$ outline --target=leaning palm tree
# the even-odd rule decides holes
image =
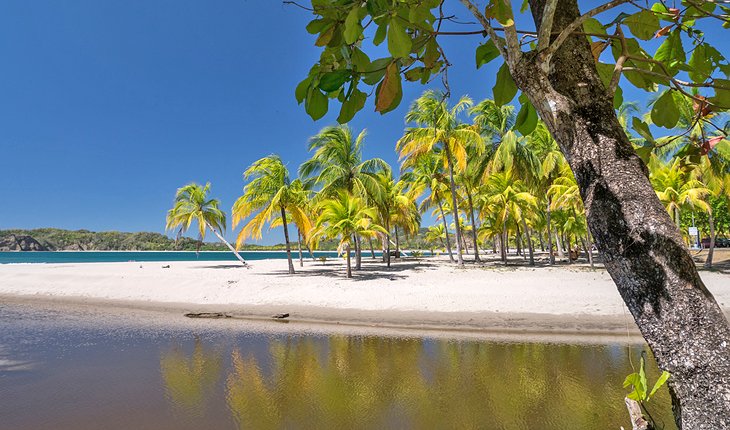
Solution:
[[[310,236],[310,240],[317,240],[321,238],[339,238],[338,253],[345,253],[347,262],[347,277],[352,278],[350,251],[355,242],[353,238],[361,236],[372,237],[379,233],[388,233],[385,229],[372,221],[378,216],[376,207],[367,207],[362,198],[356,197],[346,192],[340,192],[338,196],[323,200],[319,203],[320,214]]]
[[[204,240],[207,229],[211,230],[234,254],[245,267],[247,264],[234,247],[222,236],[226,223],[225,213],[219,209],[219,199],[208,199],[208,194],[210,190],[210,182],[203,186],[196,183],[191,183],[178,189],[176,193],[173,208],[167,211],[166,230],[172,230],[178,228],[178,236],[184,234],[194,222],[198,223],[200,241]]]
[[[290,274],[294,273],[288,226],[289,221],[287,213],[300,231],[308,232],[312,226],[306,213],[306,193],[301,185],[290,181],[288,170],[278,155],[270,155],[254,162],[244,173],[244,178],[252,180],[245,186],[243,195],[236,200],[232,208],[233,228],[256,211],[256,215],[252,217],[239,233],[236,244],[238,248],[249,237],[261,238],[263,228],[267,223],[271,226],[276,226],[275,221],[279,221],[283,228],[288,262],[288,270]]]
[[[406,115],[406,122],[415,124],[415,127],[408,128],[397,143],[396,148],[406,167],[414,163],[422,156],[438,150],[443,157],[449,172],[449,180],[451,192],[453,217],[458,219],[458,210],[456,184],[454,177],[456,168],[462,171],[466,168],[467,158],[466,148],[471,145],[483,148],[483,139],[475,128],[459,121],[458,116],[472,104],[472,100],[465,96],[460,99],[453,107],[449,108],[446,95],[438,91],[428,90],[420,97],[414,101]],[[464,265],[461,249],[461,233],[457,225],[456,234],[457,260],[459,265]]]

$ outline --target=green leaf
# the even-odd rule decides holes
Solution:
[[[375,33],[373,40],[373,44],[376,46],[380,45],[385,39],[387,32],[387,22],[383,22],[382,24],[378,25],[378,27]]]
[[[421,79],[425,70],[423,67],[418,67],[411,69],[406,72],[405,75],[406,80],[412,82],[417,81]]]
[[[512,7],[503,0],[490,0],[488,7],[487,5],[486,13],[487,17],[495,18],[502,26],[507,27],[514,25]]]
[[[527,100],[523,101],[515,122],[514,128],[524,136],[529,135],[536,128],[538,121],[538,116],[536,111],[532,104]]]
[[[659,20],[655,14],[648,10],[643,10],[630,16],[623,21],[629,28],[632,34],[638,38],[644,40],[650,40],[660,28]]]
[[[713,53],[708,45],[703,43],[694,48],[688,63],[691,69],[688,73],[689,77],[693,82],[700,83],[704,82],[712,73],[713,69],[713,60],[711,55]]]
[[[326,92],[330,92],[335,91],[341,87],[347,80],[350,76],[349,70],[339,70],[337,71],[329,72],[322,75],[319,82],[319,88]]]
[[[321,33],[324,28],[332,22],[327,19],[316,19],[311,21],[307,24],[306,29],[310,34],[316,34]]]
[[[647,400],[651,400],[650,399],[656,392],[660,387],[664,385],[670,376],[670,373],[664,370],[654,385],[651,391],[648,396]]]
[[[328,99],[326,95],[322,93],[319,89],[315,88],[311,88],[305,102],[305,111],[309,114],[312,119],[316,121],[322,117],[327,113],[328,109]]]
[[[394,60],[387,68],[385,75],[383,79],[378,86],[376,90],[376,111],[383,114],[395,108],[402,97],[402,92],[401,79],[399,67]]]
[[[632,117],[632,128],[642,137],[647,141],[653,144],[655,141],[650,130],[649,126],[643,121],[636,117]]]
[[[371,62],[366,71],[363,77],[363,82],[369,85],[374,85],[383,79],[384,75],[385,75],[387,66],[393,61],[392,57],[386,57],[375,60]]]
[[[295,97],[299,105],[303,102],[307,95],[312,79],[311,77],[307,77],[302,81],[298,84],[295,90]]]
[[[623,103],[623,91],[621,87],[619,86],[618,85],[614,94],[614,98],[613,103],[614,109],[618,109]]]
[[[357,112],[361,110],[364,106],[367,98],[367,94],[355,88],[354,90],[348,99],[343,102],[339,115],[337,119],[338,123],[343,124],[349,122]]]
[[[426,44],[426,48],[423,59],[424,66],[429,69],[433,69],[437,62],[440,57],[440,53],[438,50],[438,46],[435,38],[431,38]]]
[[[715,79],[712,84],[716,85],[715,90],[715,96],[709,98],[710,102],[724,109],[730,109],[730,80],[724,79]]]
[[[387,33],[388,41],[388,47],[389,51],[393,57],[400,58],[408,57],[411,53],[412,43],[411,39],[406,30],[397,18],[391,20]]]
[[[673,30],[659,47],[654,55],[654,59],[662,62],[667,68],[673,76],[679,71],[679,64],[686,62],[686,56],[682,42],[680,29]]]
[[[606,34],[606,31],[603,25],[597,19],[593,18],[588,18],[583,24],[583,28],[584,32],[588,33],[599,34]]]
[[[326,29],[326,30],[322,32],[315,42],[315,46],[322,47],[328,45],[331,41],[334,35],[335,27],[336,26],[331,26]]]
[[[368,56],[360,49],[356,47],[354,47],[351,53],[351,60],[352,64],[357,72],[363,72],[367,71],[370,64],[370,60]]]
[[[486,43],[480,45],[476,50],[476,64],[477,70],[483,65],[488,63],[501,55],[495,44],[493,40],[489,39]]]
[[[653,123],[658,126],[668,128],[670,129],[675,127],[679,119],[680,113],[673,96],[672,91],[667,90],[657,99],[652,108],[651,113],[651,118]]]
[[[363,31],[363,28],[361,24],[360,7],[353,7],[348,14],[346,20],[345,20],[343,36],[346,44],[350,45],[356,42],[359,38]]]
[[[493,95],[494,101],[497,106],[501,106],[511,101],[517,93],[517,87],[513,80],[508,67],[506,63],[503,63],[498,72],[496,82],[493,88]]]

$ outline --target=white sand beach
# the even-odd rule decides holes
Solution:
[[[0,294],[4,299],[56,300],[132,307],[195,311],[220,311],[248,317],[267,317],[274,313],[290,313],[292,320],[325,321],[402,326],[443,326],[502,330],[625,331],[627,326],[635,327],[608,273],[602,269],[590,269],[582,266],[536,267],[469,266],[461,269],[442,260],[426,259],[396,262],[389,270],[378,260],[363,259],[363,271],[355,272],[355,279],[345,279],[343,262],[330,260],[325,264],[308,260],[302,269],[296,263],[297,275],[287,275],[285,260],[253,260],[249,270],[231,262],[147,262],[52,264],[0,264]],[[716,272],[702,272],[702,279],[726,312],[730,311],[730,276]]]

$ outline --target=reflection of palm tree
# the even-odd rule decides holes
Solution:
[[[168,399],[178,408],[195,415],[202,415],[205,408],[206,401],[220,377],[222,362],[220,354],[210,349],[206,350],[200,339],[196,336],[195,345],[192,353],[189,358],[179,345],[162,355],[160,359],[160,368]]]
[[[618,423],[626,420],[620,406],[625,393],[618,382],[628,366],[623,355],[615,357],[608,348],[541,344],[499,344],[479,342],[408,339],[364,338],[334,336],[326,339],[297,337],[271,341],[269,348],[268,372],[253,356],[233,352],[233,371],[229,374],[226,385],[226,400],[240,428],[456,428],[595,428],[597,423]],[[664,404],[669,404],[665,389],[655,399]]]

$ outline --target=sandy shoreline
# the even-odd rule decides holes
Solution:
[[[252,269],[244,269],[230,262],[189,262],[18,264],[0,265],[0,301],[11,303],[79,304],[90,306],[150,310],[179,315],[184,312],[216,311],[251,320],[267,319],[274,313],[290,313],[290,321],[323,324],[352,325],[398,329],[408,327],[425,330],[489,331],[507,333],[574,333],[626,336],[627,329],[636,336],[637,330],[608,274],[602,269],[593,270],[577,267],[468,267],[464,269],[433,259],[398,262],[388,270],[378,261],[364,258],[364,270],[351,280],[345,279],[342,262],[330,261],[325,265],[309,260],[294,276],[286,274],[286,260],[252,260]],[[703,280],[726,312],[730,311],[730,276],[714,272],[702,272]]]

